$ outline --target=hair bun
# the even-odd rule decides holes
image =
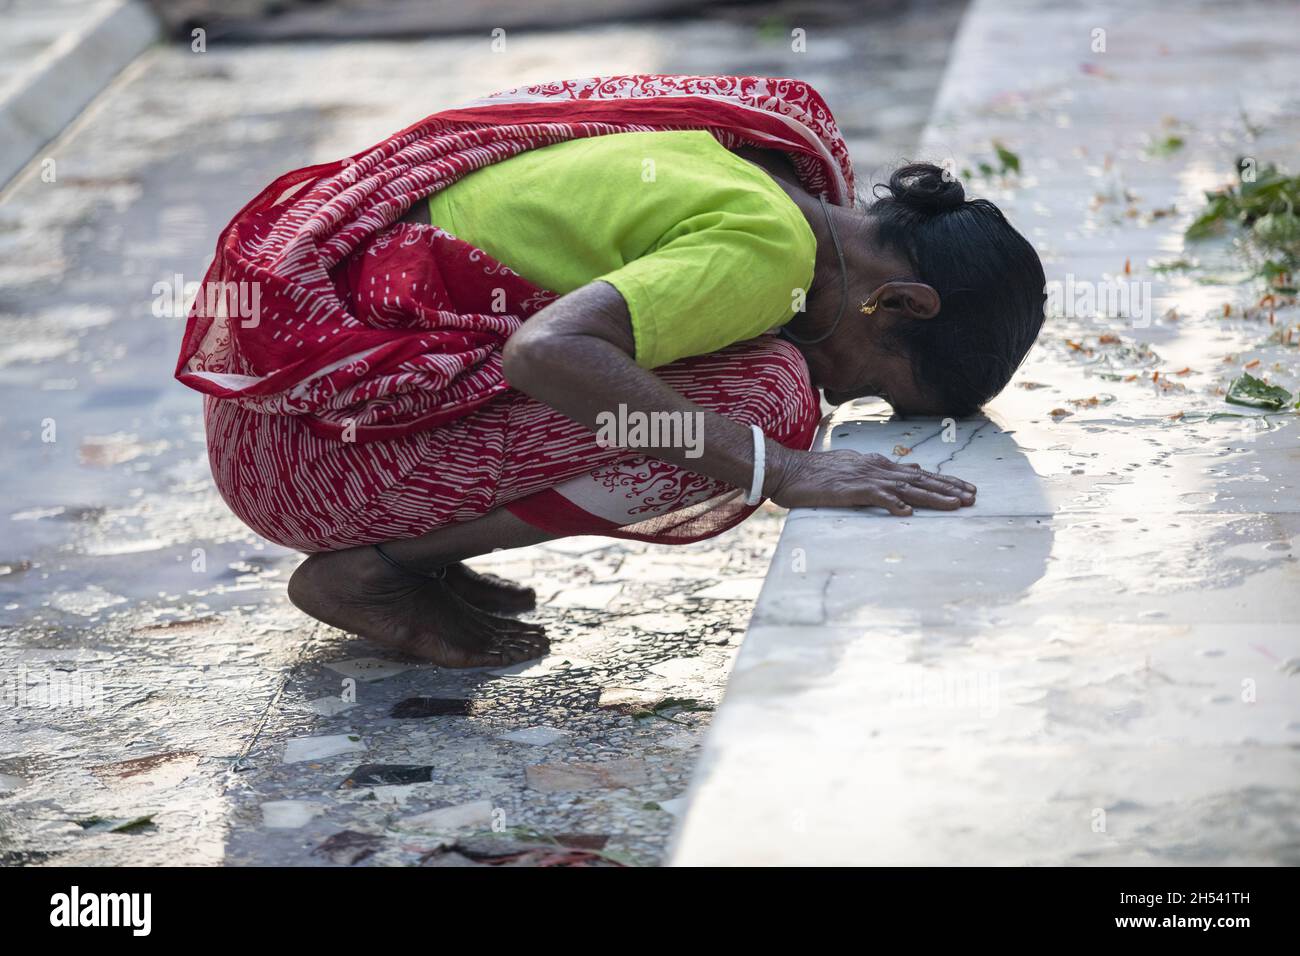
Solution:
[[[894,200],[921,213],[937,214],[961,207],[965,201],[964,189],[961,183],[936,165],[928,163],[913,163],[899,168],[893,172],[886,187]]]

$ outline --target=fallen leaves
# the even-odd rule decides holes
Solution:
[[[1244,372],[1230,384],[1226,397],[1228,403],[1249,407],[1262,408],[1277,411],[1283,408],[1292,401],[1292,394],[1286,389],[1267,382]]]
[[[1147,154],[1153,157],[1168,157],[1182,149],[1185,144],[1185,140],[1182,136],[1172,134],[1152,143],[1147,149]]]
[[[525,778],[530,789],[543,792],[554,792],[578,790],[635,788],[646,784],[650,780],[645,761],[634,758],[625,758],[601,763],[587,762],[540,764],[525,767]]]
[[[125,833],[135,833],[143,830],[156,828],[153,814],[118,820],[108,819],[98,816],[94,816],[73,821],[84,830],[92,830],[116,834]]]
[[[1003,144],[998,141],[994,140],[992,144],[1001,165],[1000,171],[1004,174],[1009,172],[1019,174],[1021,170],[1021,162],[1020,158],[1017,154],[1006,148]]]
[[[1160,261],[1148,260],[1148,266],[1151,271],[1157,274],[1191,271],[1199,268],[1199,262],[1194,259],[1181,258],[1177,259]]]
[[[517,828],[504,834],[476,834],[462,837],[451,845],[442,845],[426,853],[420,860],[424,867],[466,866],[519,867],[612,867],[629,865],[615,854],[605,851],[608,834],[559,834],[551,836]]]
[[[634,719],[642,720],[660,718],[673,723],[684,723],[668,715],[668,711],[710,712],[714,709],[710,704],[700,702],[694,698],[683,698],[669,697],[657,703],[651,709],[634,711],[631,715]]]
[[[985,177],[1019,175],[1021,171],[1021,160],[1019,155],[1007,148],[995,139],[992,144],[998,163],[997,167],[984,158],[975,163],[975,168],[981,176]],[[968,167],[962,167],[961,174],[963,179],[974,179],[974,171]]]
[[[1074,399],[1068,400],[1068,403],[1078,409],[1089,408],[1094,408],[1103,405],[1110,404],[1116,400],[1114,395],[1103,394],[1081,399]]]
[[[336,864],[347,866],[353,865],[374,854],[385,843],[382,836],[350,830],[343,830],[332,835],[311,851],[312,855],[324,858]]]
[[[131,819],[113,827],[108,831],[112,833],[129,833],[138,831],[145,828],[154,826],[154,816],[150,814]]]

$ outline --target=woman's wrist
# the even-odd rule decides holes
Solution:
[[[766,452],[765,473],[763,484],[763,497],[773,499],[778,495],[795,463],[797,456],[803,453],[788,448],[769,437],[765,445]]]

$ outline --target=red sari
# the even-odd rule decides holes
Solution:
[[[536,147],[581,137],[631,131],[707,129],[728,149],[748,145],[787,152],[805,187],[843,205],[853,203],[853,180],[847,149],[823,100],[809,85],[790,79],[642,75],[571,81],[506,91],[459,109],[437,113],[351,158],[286,173],[258,195],[226,226],[187,325],[176,374],[181,382],[205,394],[210,456],[219,489],[234,511],[263,536],[301,550],[326,550],[413,536],[505,506],[528,521],[558,533],[609,533],[664,542],[693,540],[731,527],[750,512],[734,489],[625,449],[600,447],[592,433],[510,388],[501,375],[501,348],[523,321],[556,298],[480,250],[436,228],[397,222],[412,204],[474,170]],[[739,421],[759,423],[776,441],[807,448],[818,420],[818,403],[797,350],[769,336],[655,370],[689,398]],[[588,494],[591,484],[628,499],[627,508],[605,507]]]

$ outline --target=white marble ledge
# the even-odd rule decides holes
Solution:
[[[1300,622],[1300,515],[1084,515],[989,517],[950,517],[947,523],[848,513],[826,514],[787,521],[752,619],[757,624],[833,624],[994,628],[1016,625],[1034,627],[1066,616],[1107,625],[1209,622],[1240,625]]]
[[[976,504],[957,512],[960,517],[1041,516],[1075,513],[1145,515],[1199,513],[1300,514],[1300,490],[1295,473],[1295,426],[1290,423],[1257,432],[1236,419],[1173,424],[1162,414],[1139,415],[1125,402],[1090,409],[1074,407],[1066,396],[1093,397],[1105,383],[1077,381],[1076,370],[1062,369],[1044,389],[1028,392],[1012,386],[993,406],[1007,409],[1015,427],[1006,425],[997,409],[988,419],[891,419],[881,402],[841,406],[824,425],[816,447],[872,453],[969,481],[979,489]],[[804,508],[791,512],[790,523],[817,522],[851,513],[845,509]],[[918,508],[914,517],[925,520],[952,520],[953,513]],[[1053,418],[1047,412],[1075,409],[1069,417]],[[863,509],[861,513],[887,517],[880,509]]]

